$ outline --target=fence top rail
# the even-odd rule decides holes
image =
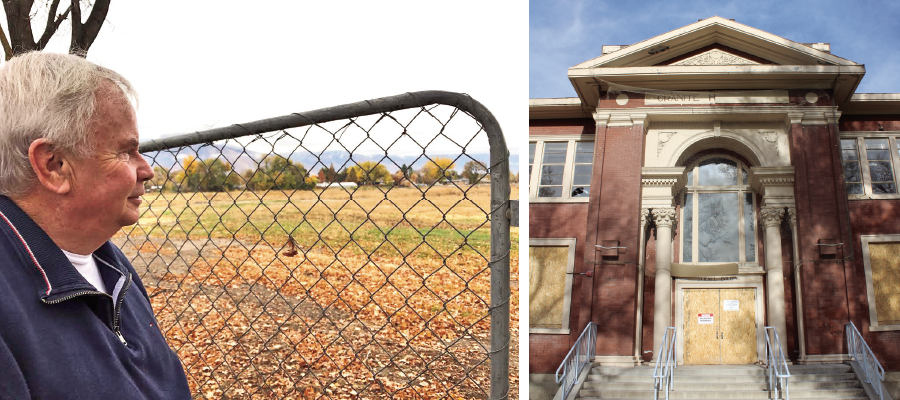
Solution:
[[[141,142],[139,151],[143,153],[228,139],[312,125],[326,122],[437,104],[441,104],[455,107],[470,114],[483,126],[488,138],[491,151],[492,165],[498,164],[508,157],[507,146],[498,122],[491,112],[482,104],[466,94],[443,91],[420,91],[374,99],[292,114],[190,133],[185,133],[159,139],[152,139]]]

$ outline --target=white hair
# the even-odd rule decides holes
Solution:
[[[103,89],[104,82],[112,82],[120,89],[125,98],[136,101],[136,92],[129,82],[119,74],[109,69],[90,62],[76,55],[30,52],[18,56],[6,62],[0,69],[0,194],[10,197],[22,196],[37,178],[29,160],[28,153],[31,143],[40,138],[46,139],[54,149],[79,157],[88,157],[93,154],[95,146],[93,132],[88,132],[98,101],[97,94],[104,96],[117,96]]]

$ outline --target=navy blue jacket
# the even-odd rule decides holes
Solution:
[[[167,345],[154,316],[146,291],[133,268],[118,248],[108,242],[94,253],[102,279],[112,295],[99,292],[85,280],[45,232],[25,213],[8,198],[0,195],[0,399],[189,399],[190,395],[184,371],[176,355]]]

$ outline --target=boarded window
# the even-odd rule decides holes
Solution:
[[[872,279],[878,325],[893,325],[900,324],[900,243],[869,243],[869,250]]]
[[[529,306],[530,328],[549,329],[564,329],[569,327],[563,325],[565,307],[564,303],[567,289],[566,275],[569,250],[569,246],[529,246]]]

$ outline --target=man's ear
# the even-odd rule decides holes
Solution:
[[[36,174],[37,179],[42,186],[47,189],[58,194],[64,194],[69,192],[71,188],[71,165],[68,159],[65,159],[62,152],[55,150],[51,144],[44,138],[40,138],[31,143],[28,154],[31,165]]]

